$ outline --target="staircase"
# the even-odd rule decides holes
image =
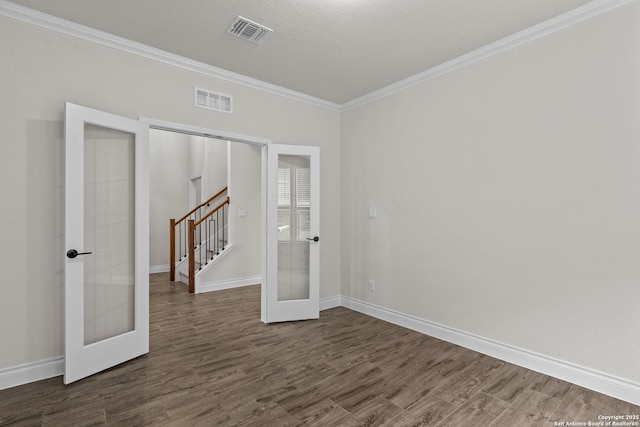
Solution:
[[[228,224],[229,220],[229,210],[230,199],[227,194],[229,188],[225,187],[206,201],[196,207],[178,220],[170,219],[170,263],[170,281],[176,281],[176,275],[180,276],[180,280],[187,284],[190,293],[195,293],[197,279],[230,249]]]

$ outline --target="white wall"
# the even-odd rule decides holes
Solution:
[[[0,107],[1,150],[0,161],[0,265],[4,277],[0,284],[0,335],[2,342],[0,369],[61,356],[63,352],[62,330],[63,316],[63,187],[64,165],[63,132],[64,102],[68,101],[134,118],[140,116],[271,139],[276,143],[317,145],[321,147],[322,163],[321,226],[324,244],[321,248],[321,297],[337,296],[340,291],[340,211],[336,199],[340,191],[340,113],[288,98],[271,94],[160,63],[2,17],[0,23],[0,91],[4,102]],[[234,115],[193,108],[193,89],[194,85],[234,95]]]
[[[640,291],[640,5],[636,2],[565,30],[343,113],[342,120],[342,229],[342,291],[344,295],[516,347],[636,382],[640,381],[640,319],[638,308]],[[368,208],[378,208],[378,220],[367,220]],[[367,279],[376,280],[376,292],[367,291]]]
[[[205,198],[212,196],[228,185],[228,172],[229,142],[211,138],[205,138],[206,141],[205,146],[206,151],[204,159],[206,168],[206,171],[203,177],[203,181],[202,186]],[[243,185],[240,181],[239,185]]]
[[[181,218],[188,210],[189,195],[188,188],[190,158],[189,141],[190,136],[162,131],[150,130],[149,156],[150,174],[150,230],[149,259],[150,267],[158,268],[169,264],[169,251],[168,247],[169,235],[169,218]]]
[[[261,147],[252,145],[234,142],[230,144],[230,169],[229,196],[231,200],[229,207],[229,218],[230,240],[233,246],[229,255],[222,258],[208,271],[201,278],[201,283],[205,284],[256,277],[261,275],[262,240],[261,199]],[[246,217],[240,217],[240,211],[245,211]]]

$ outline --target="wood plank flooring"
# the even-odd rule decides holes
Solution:
[[[0,391],[0,426],[87,426],[91,425],[144,426],[237,426],[388,426],[489,427],[554,426],[555,422],[597,422],[599,415],[640,415],[638,407],[511,364],[342,308],[323,311],[319,320],[266,325],[260,322],[260,288],[255,286],[198,295],[188,294],[183,284],[169,282],[166,273],[151,275],[151,353],[65,387],[59,377]]]

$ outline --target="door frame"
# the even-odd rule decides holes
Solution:
[[[189,210],[193,209],[199,204],[198,199],[202,200],[202,175],[198,175],[190,178],[189,181],[188,196],[189,200],[188,205]],[[197,181],[200,180],[200,194],[198,194],[198,188]]]
[[[217,139],[225,141],[243,143],[261,147],[261,321],[266,323],[267,295],[266,289],[267,267],[267,241],[266,237],[267,229],[267,177],[268,147],[272,142],[270,139],[262,138],[196,126],[144,117],[139,117],[140,121],[147,124],[150,129],[172,132]],[[232,183],[228,178],[229,196],[232,192]]]

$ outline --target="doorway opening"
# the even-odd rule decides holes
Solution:
[[[150,230],[150,273],[163,273],[169,271],[169,218],[179,218],[203,201],[223,188],[228,188],[227,194],[231,200],[228,207],[229,234],[228,239],[233,248],[214,267],[199,275],[198,292],[206,292],[264,283],[264,268],[266,221],[265,199],[266,179],[264,161],[269,140],[151,119],[141,118],[150,128],[151,209]],[[172,172],[167,170],[173,166],[176,170]],[[186,152],[179,150],[185,148]]]
[[[197,176],[189,179],[189,198],[188,209],[190,210],[201,204],[203,200],[203,195],[202,180],[202,176]],[[150,141],[152,145],[153,139],[151,136]],[[152,149],[151,144],[149,149]]]
[[[231,265],[246,266],[247,260],[260,259],[260,274],[247,283],[241,278],[229,278],[222,289],[261,283],[261,320],[266,323],[319,318],[319,173],[320,149],[316,146],[288,145],[272,144],[266,139],[157,120],[140,118],[150,129],[159,130],[226,141],[235,149],[249,151],[256,161],[256,166],[240,172],[235,163],[229,165],[228,192],[231,206],[229,216],[233,231],[229,234],[232,240],[234,232],[246,231],[244,227],[233,226],[233,221],[247,221],[252,216],[255,230],[245,241],[253,250],[253,256],[225,256],[224,261],[232,259]],[[297,218],[287,226],[301,228],[298,232],[285,236],[277,231],[284,226],[284,196],[279,193],[291,195],[291,186],[285,188],[278,183],[279,172],[292,171],[291,164],[295,164],[295,197],[285,203]],[[251,175],[254,179],[253,195],[240,194],[239,183],[247,180]],[[197,284],[193,287],[198,292],[221,289],[213,285],[206,289]],[[242,205],[251,201],[259,204],[259,209],[248,210]],[[278,219],[282,210],[283,224]],[[295,254],[289,254],[295,247]],[[208,271],[217,271],[218,263],[216,268]],[[190,262],[189,271],[193,270]],[[297,207],[292,210],[293,203]]]

